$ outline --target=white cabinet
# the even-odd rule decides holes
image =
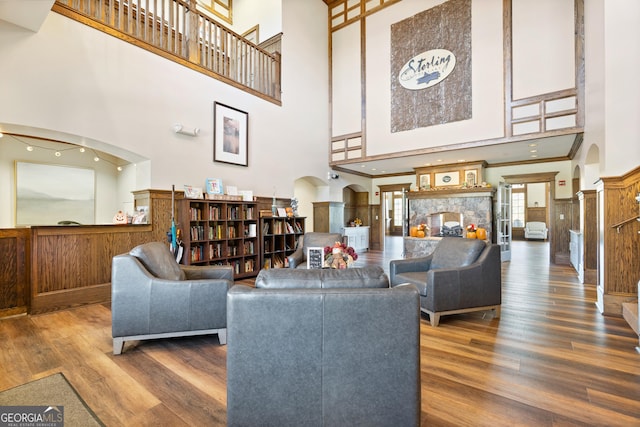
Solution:
[[[342,233],[344,237],[345,235],[347,245],[353,247],[357,252],[362,251],[367,251],[369,248],[369,236],[370,226],[361,226],[359,227],[342,227]]]

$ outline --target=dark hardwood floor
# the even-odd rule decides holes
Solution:
[[[433,329],[424,318],[421,325],[422,425],[427,426],[625,426],[640,425],[640,355],[635,348],[638,338],[622,318],[604,317],[597,312],[595,305],[595,286],[579,284],[574,270],[568,266],[549,265],[548,244],[543,242],[514,242],[513,260],[503,264],[503,302],[501,319],[494,319],[489,312],[442,317],[439,327]],[[112,355],[110,310],[108,305],[95,305],[41,315],[16,317],[0,320],[0,391],[59,371],[63,372],[88,404],[107,426],[184,426],[224,425],[226,421],[226,346],[220,346],[217,337],[200,337],[126,343],[123,355]],[[358,264],[379,264],[388,269],[388,261],[401,256],[400,246],[389,243],[386,251],[361,254]]]

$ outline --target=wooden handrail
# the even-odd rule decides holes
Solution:
[[[611,225],[611,228],[616,228],[618,233],[619,233],[621,228],[625,225],[634,221],[640,221],[640,215],[625,220],[613,225]]]
[[[195,0],[56,0],[52,10],[70,18],[114,36],[237,87],[262,98],[281,105],[281,80],[280,66],[281,56],[279,52],[269,52],[216,22],[204,12],[197,9]]]

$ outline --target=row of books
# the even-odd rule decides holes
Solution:
[[[276,254],[270,257],[266,257],[264,263],[263,268],[267,269],[272,268],[288,268],[289,266],[288,258],[279,254]]]
[[[227,206],[227,219],[234,220],[244,219],[245,220],[251,220],[256,218],[254,210],[256,209],[252,207],[238,206]]]

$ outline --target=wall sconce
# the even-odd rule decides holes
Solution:
[[[197,136],[199,133],[200,129],[198,128],[188,128],[184,126],[181,124],[175,124],[173,127],[174,132],[180,134],[191,136]]]
[[[329,171],[327,175],[327,176],[329,180],[334,180],[339,179],[339,175],[337,173],[330,171]]]

